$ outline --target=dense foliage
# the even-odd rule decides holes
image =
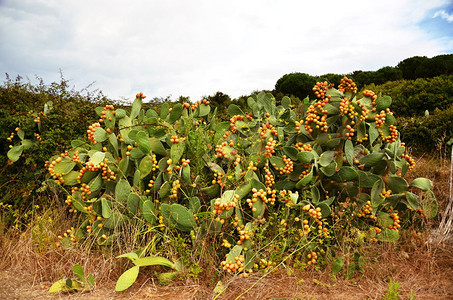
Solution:
[[[312,90],[318,99],[306,100],[295,110],[289,97],[283,97],[278,105],[271,94],[263,92],[248,98],[246,112],[233,103],[227,107],[230,121],[216,122],[216,111],[208,100],[191,103],[162,104],[159,110],[144,109],[143,94],[138,94],[130,110],[108,104],[95,109],[100,120],[88,126],[88,139],[72,140],[70,149],[52,157],[46,164],[50,178],[67,193],[68,212],[75,215],[78,223],[63,232],[57,244],[65,249],[76,243],[85,242],[102,247],[131,243],[136,249],[127,256],[138,263],[130,271],[137,275],[142,259],[151,255],[179,258],[188,269],[196,267],[193,257],[209,258],[221,270],[246,275],[254,270],[267,269],[290,258],[295,266],[303,268],[335,261],[337,272],[346,264],[350,275],[364,267],[357,252],[340,253],[345,244],[384,241],[396,241],[399,237],[399,228],[418,227],[424,218],[436,216],[437,203],[431,190],[432,184],[428,179],[418,178],[409,183],[403,177],[414,167],[414,160],[408,155],[396,129],[393,114],[390,110],[391,98],[366,91],[358,98],[357,88],[351,80],[344,78],[337,90],[326,82],[316,84]],[[8,153],[9,159],[16,162],[22,159],[16,152],[22,145],[16,144]],[[121,279],[120,289],[127,288],[129,281],[124,285]]]
[[[89,93],[83,94],[70,89],[68,81],[62,78],[61,82],[45,85],[42,80],[36,85],[24,81],[18,76],[14,81],[7,76],[5,83],[0,88],[0,138],[4,141],[0,145],[0,164],[2,168],[2,176],[0,176],[0,203],[11,206],[6,219],[10,221],[21,219],[39,205],[45,204],[46,197],[41,197],[37,191],[45,180],[44,163],[46,158],[69,147],[71,139],[82,138],[86,133],[86,128],[95,117],[94,107],[103,103],[111,103],[100,93]],[[7,154],[13,145],[18,145],[16,154],[21,155],[23,150],[27,152],[26,157],[12,164]]]

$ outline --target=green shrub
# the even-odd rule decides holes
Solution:
[[[3,168],[3,172],[0,178],[0,202],[11,205],[9,212],[4,219],[7,223],[20,220],[21,216],[26,216],[29,211],[44,205],[49,197],[45,195],[40,196],[38,191],[45,180],[45,171],[44,164],[47,158],[68,148],[72,139],[83,138],[86,134],[86,128],[96,116],[94,109],[98,104],[111,102],[100,93],[96,94],[88,92],[84,95],[69,88],[69,82],[62,77],[61,82],[45,85],[41,79],[37,85],[33,85],[29,82],[25,82],[19,77],[14,81],[8,78],[0,88],[0,138],[4,141],[0,145],[0,164]],[[23,155],[25,159],[18,159]]]
[[[450,105],[450,107],[444,110],[437,109],[428,115],[427,116],[407,117],[403,117],[397,118],[397,125],[401,133],[402,139],[406,141],[407,146],[411,148],[413,153],[424,153],[428,152],[433,154],[435,153],[443,155],[449,150],[447,143],[453,136],[453,105]]]
[[[437,109],[444,110],[453,104],[453,75],[448,76],[441,76],[433,78],[423,79],[394,81],[381,85],[370,85],[365,87],[364,89],[370,89],[379,94],[380,93],[391,96],[393,101],[392,104],[392,108],[398,117],[424,116],[426,111],[432,113]]]

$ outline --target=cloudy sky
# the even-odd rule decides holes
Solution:
[[[171,96],[175,100],[179,95],[188,96],[193,101],[220,91],[234,97],[249,94],[254,90],[273,89],[278,78],[287,73],[302,72],[317,75],[328,73],[349,73],[355,70],[376,70],[384,66],[394,66],[403,59],[417,55],[431,57],[436,55],[453,53],[453,0],[346,0],[342,1],[262,0],[221,1],[209,0],[168,0],[164,1],[148,0],[0,0],[0,71],[4,80],[4,72],[13,77],[20,75],[31,80],[38,76],[48,83],[59,80],[59,69],[78,91],[91,83],[112,99],[132,99],[137,92],[142,91],[150,98]]]

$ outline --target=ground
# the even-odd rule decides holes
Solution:
[[[383,249],[375,261],[367,264],[365,273],[346,280],[340,276],[335,279],[328,269],[323,271],[309,270],[301,272],[282,266],[276,272],[269,274],[255,274],[247,278],[227,277],[222,280],[222,285],[227,288],[220,294],[215,287],[218,281],[185,279],[181,281],[174,282],[168,286],[159,286],[156,279],[151,271],[143,273],[132,287],[124,292],[118,293],[114,291],[115,280],[105,280],[98,282],[96,287],[93,291],[85,293],[63,294],[64,293],[49,294],[47,291],[52,282],[39,279],[26,265],[12,264],[5,268],[0,269],[0,299],[163,299],[308,299],[382,299],[389,289],[389,283],[390,279],[400,284],[400,299],[453,299],[453,243],[447,243],[439,244],[424,242],[421,244],[414,244]]]

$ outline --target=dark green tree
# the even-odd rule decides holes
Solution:
[[[319,81],[327,81],[330,83],[335,85],[336,86],[340,85],[341,79],[343,79],[345,75],[344,74],[340,74],[328,73],[317,77],[318,82]]]
[[[417,69],[422,65],[430,59],[425,56],[413,56],[415,57],[408,58],[398,63],[397,67],[402,73],[403,78],[407,80],[413,80],[417,78]]]
[[[317,82],[316,78],[308,74],[304,73],[289,73],[291,74],[286,74],[276,81],[275,90],[278,93],[282,93],[288,95],[293,95],[303,100],[306,96],[315,97],[312,88]]]
[[[381,68],[375,72],[374,81],[375,84],[383,84],[389,81],[396,81],[402,79],[402,71],[394,67],[388,66]]]

